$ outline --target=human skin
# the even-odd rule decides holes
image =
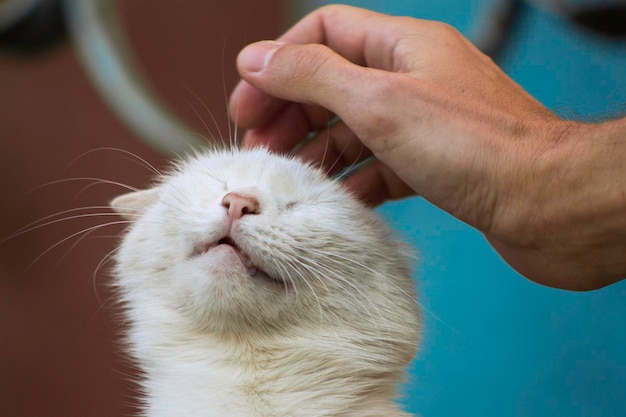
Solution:
[[[626,118],[593,125],[560,119],[515,83],[455,29],[442,23],[405,17],[394,17],[348,6],[333,5],[313,11],[277,40],[255,43],[243,49],[236,62],[242,79],[230,98],[230,111],[236,123],[245,130],[244,147],[265,146],[280,153],[295,148],[310,131],[318,132],[297,154],[333,173],[373,155],[377,159],[350,177],[344,185],[371,205],[416,194],[481,231],[503,258],[523,276],[544,285],[573,290],[588,290],[603,287],[626,277]],[[329,121],[336,116],[340,121],[329,126]]]

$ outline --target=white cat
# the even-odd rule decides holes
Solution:
[[[408,250],[375,215],[318,170],[293,159],[274,155],[264,150],[225,150],[210,152],[179,164],[175,170],[151,189],[123,195],[114,200],[111,206],[125,218],[134,220],[117,255],[117,285],[127,312],[129,348],[143,373],[144,416],[295,417],[321,416],[390,417],[407,416],[394,404],[395,390],[416,350],[420,327]]]

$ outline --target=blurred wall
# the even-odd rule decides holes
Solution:
[[[120,352],[117,310],[108,287],[108,263],[100,264],[114,248],[120,225],[103,228],[73,246],[75,238],[48,250],[62,240],[83,229],[119,219],[109,216],[65,221],[29,231],[0,244],[0,417],[128,416],[135,411],[133,371]],[[0,240],[22,227],[51,214],[80,207],[104,205],[124,188],[105,185],[87,186],[94,181],[85,180],[51,183],[62,179],[88,177],[106,179],[140,187],[147,185],[152,175],[149,169],[121,152],[98,150],[105,147],[122,149],[137,154],[158,168],[166,168],[166,160],[144,145],[117,119],[100,99],[79,64],[72,48],[68,44],[26,60],[0,53]],[[247,42],[276,37],[285,27],[285,6],[281,0],[233,0],[227,1],[187,0],[183,2],[160,0],[118,1],[121,16],[139,63],[154,88],[172,110],[187,122],[194,131],[209,137],[205,124],[216,134],[210,111],[224,134],[228,131],[225,91],[230,91],[238,79],[234,65],[236,54]],[[79,213],[67,212],[66,218]]]

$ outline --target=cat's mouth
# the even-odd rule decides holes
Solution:
[[[197,245],[194,249],[193,255],[198,256],[207,253],[213,249],[223,245],[228,246],[234,251],[245,268],[247,273],[251,278],[264,280],[276,285],[286,287],[286,282],[282,279],[273,277],[254,264],[250,258],[237,244],[230,236],[225,236],[216,242]]]

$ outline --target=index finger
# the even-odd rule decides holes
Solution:
[[[316,43],[325,45],[355,64],[380,69],[394,71],[394,50],[399,41],[406,35],[406,25],[402,19],[360,8],[344,5],[329,5],[316,10],[306,16],[285,33],[278,40],[284,42],[301,44]]]

